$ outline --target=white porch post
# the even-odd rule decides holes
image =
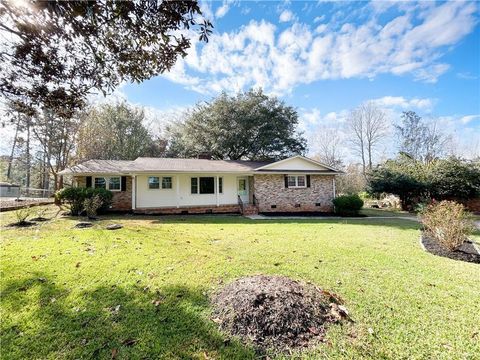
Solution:
[[[131,175],[132,179],[132,198],[131,196],[132,202],[132,210],[135,210],[136,208],[136,175]]]
[[[336,189],[335,176],[332,176],[333,190],[333,198],[337,197],[336,196]]]
[[[217,174],[216,179],[216,192],[215,190],[216,196],[216,205],[218,208],[219,204],[219,177]]]
[[[179,208],[180,206],[180,200],[179,196],[180,192],[180,182],[179,175],[177,175],[175,176],[176,188],[176,207]]]

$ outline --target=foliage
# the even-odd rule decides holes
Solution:
[[[92,159],[129,160],[133,160],[140,156],[160,156],[164,154],[165,144],[160,139],[156,139],[144,125],[145,119],[145,115],[143,109],[129,105],[125,102],[121,102],[114,104],[105,104],[92,108],[88,113],[85,120],[80,128],[77,143],[77,158],[82,161]]]
[[[57,200],[68,204],[70,208],[71,215],[76,216],[80,215],[85,209],[85,200],[90,199],[94,197],[98,197],[100,199],[101,203],[97,209],[102,210],[107,210],[111,203],[113,197],[113,193],[108,190],[100,188],[92,189],[94,188],[74,187],[66,187],[56,192],[55,196]]]
[[[177,157],[196,157],[200,154],[205,153],[211,154],[214,159],[246,160],[258,160],[281,159],[296,154],[304,153],[306,146],[306,140],[295,131],[298,124],[298,115],[294,108],[287,106],[277,98],[267,96],[260,90],[251,90],[245,93],[239,93],[235,96],[229,96],[224,92],[210,103],[198,104],[188,115],[184,122],[178,124],[170,129],[171,137],[171,143],[169,147],[169,155]]]
[[[14,211],[16,220],[15,225],[22,226],[27,224],[27,218],[31,216],[32,214],[32,208],[29,206],[24,206],[24,207],[17,209]]]
[[[438,158],[445,153],[445,148],[449,138],[442,133],[438,128],[435,122],[425,123],[419,115],[412,111],[404,111],[401,117],[402,121],[401,125],[395,125],[396,134],[400,142],[399,150],[414,159],[428,163]]]
[[[459,355],[474,359],[479,350],[478,337],[474,336],[480,320],[478,309],[479,266],[426,255],[418,249],[418,224],[412,221],[397,219],[357,219],[353,221],[321,219],[254,221],[235,216],[150,217],[138,215],[134,217],[117,216],[101,219],[95,227],[77,231],[72,230],[75,219],[59,218],[40,227],[22,229],[2,228],[0,275],[2,320],[0,326],[3,359],[65,359],[112,358],[112,353],[117,354],[116,359],[202,359],[209,358],[234,360],[259,359],[251,348],[243,346],[233,337],[229,342],[209,316],[212,312],[209,297],[220,287],[248,274],[288,275],[341,294],[356,323],[333,326],[326,332],[330,344],[292,354],[292,358],[346,360],[394,358],[405,359],[458,359]],[[125,226],[120,232],[101,230],[113,221]],[[13,222],[14,212],[0,212],[0,223]],[[50,205],[48,217],[53,217],[58,210]],[[436,304],[433,315],[429,304]],[[349,333],[358,336],[351,342]],[[272,354],[271,359],[286,358]],[[480,240],[478,231],[475,239]]]
[[[365,202],[356,194],[351,194],[349,195],[344,195],[336,197],[333,202],[335,208],[335,212],[341,215],[351,216],[352,215],[357,215],[363,206]]]
[[[98,194],[84,200],[84,208],[88,218],[93,218],[97,215],[97,211],[99,210],[102,205],[103,202],[100,196]]]
[[[398,195],[401,201],[402,209],[407,210],[413,210],[416,204],[434,199],[438,200],[451,199],[464,200],[480,196],[480,163],[467,161],[456,158],[440,159],[427,163],[416,160],[402,153],[397,159],[389,160],[375,168],[369,175],[369,192],[375,195],[386,193]]]
[[[55,196],[58,201],[69,204],[70,209],[70,213],[72,216],[76,216],[80,215],[83,210],[83,208],[85,197],[86,189],[81,187],[66,187],[56,192]]]
[[[31,115],[39,109],[48,109],[63,117],[70,118],[75,111],[85,105],[86,97],[94,89],[108,94],[122,82],[140,82],[171,69],[179,56],[186,57],[186,51],[190,46],[190,37],[196,33],[190,30],[193,26],[199,33],[201,41],[207,41],[212,27],[211,23],[202,17],[197,1],[41,1],[24,1],[5,0],[0,3],[0,31],[1,35],[0,70],[0,92],[20,112]]]
[[[343,169],[345,173],[340,176],[336,177],[336,190],[338,194],[344,194],[359,193],[365,191],[367,187],[367,183],[363,172],[362,166],[357,164],[350,164]]]
[[[85,193],[85,197],[86,199],[91,198],[98,196],[101,200],[101,204],[98,210],[102,212],[108,210],[112,203],[113,196],[112,192],[106,189],[100,188],[86,188]]]
[[[421,219],[426,231],[428,235],[432,237],[437,241],[445,248],[451,251],[455,250],[464,243],[468,236],[474,229],[473,223],[465,210],[463,205],[452,201],[445,200],[440,202],[435,202],[429,205],[422,214]]]

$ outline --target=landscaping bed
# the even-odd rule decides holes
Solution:
[[[472,241],[465,242],[460,249],[454,250],[449,250],[442,246],[436,241],[430,237],[423,233],[422,232],[421,241],[425,249],[425,250],[435,255],[457,260],[479,264],[480,264],[480,255],[478,251],[478,246]]]

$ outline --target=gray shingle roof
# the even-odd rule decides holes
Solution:
[[[270,162],[241,161],[231,160],[182,159],[177,158],[138,158],[134,161],[114,160],[90,160],[64,170],[59,174],[108,174],[136,172],[240,172],[248,172],[260,167],[268,164]]]

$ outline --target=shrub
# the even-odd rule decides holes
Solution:
[[[28,206],[21,208],[15,210],[15,215],[17,222],[16,220],[15,225],[22,226],[26,225],[28,224],[27,219],[32,213],[32,209]]]
[[[103,202],[101,198],[98,194],[97,194],[92,197],[88,198],[84,200],[84,208],[88,217],[91,219],[95,217],[97,214],[98,209],[101,207]]]
[[[86,188],[86,194],[85,198],[92,198],[96,196],[97,196],[101,199],[101,204],[99,208],[97,209],[101,212],[103,212],[109,209],[109,208],[112,203],[113,194],[111,191],[101,188]]]
[[[464,205],[451,201],[442,201],[440,202],[435,202],[427,206],[421,217],[426,233],[439,243],[443,247],[451,251],[455,250],[467,240],[467,236],[473,231],[473,223],[469,215],[465,210]]]
[[[335,207],[335,212],[341,215],[346,215],[348,216],[357,215],[359,211],[364,205],[364,201],[356,194],[350,195],[344,195],[337,197],[332,201]]]
[[[55,196],[60,202],[69,204],[70,210],[70,215],[76,216],[80,215],[84,208],[84,201],[86,197],[86,189],[81,187],[66,187],[56,192]]]
[[[104,211],[108,209],[111,204],[113,196],[112,192],[108,190],[99,188],[95,189],[91,188],[73,187],[69,187],[59,190],[55,195],[57,200],[68,204],[70,208],[71,215],[76,216],[80,215],[85,209],[85,200],[90,199],[97,196],[101,199],[101,204],[97,210]]]

